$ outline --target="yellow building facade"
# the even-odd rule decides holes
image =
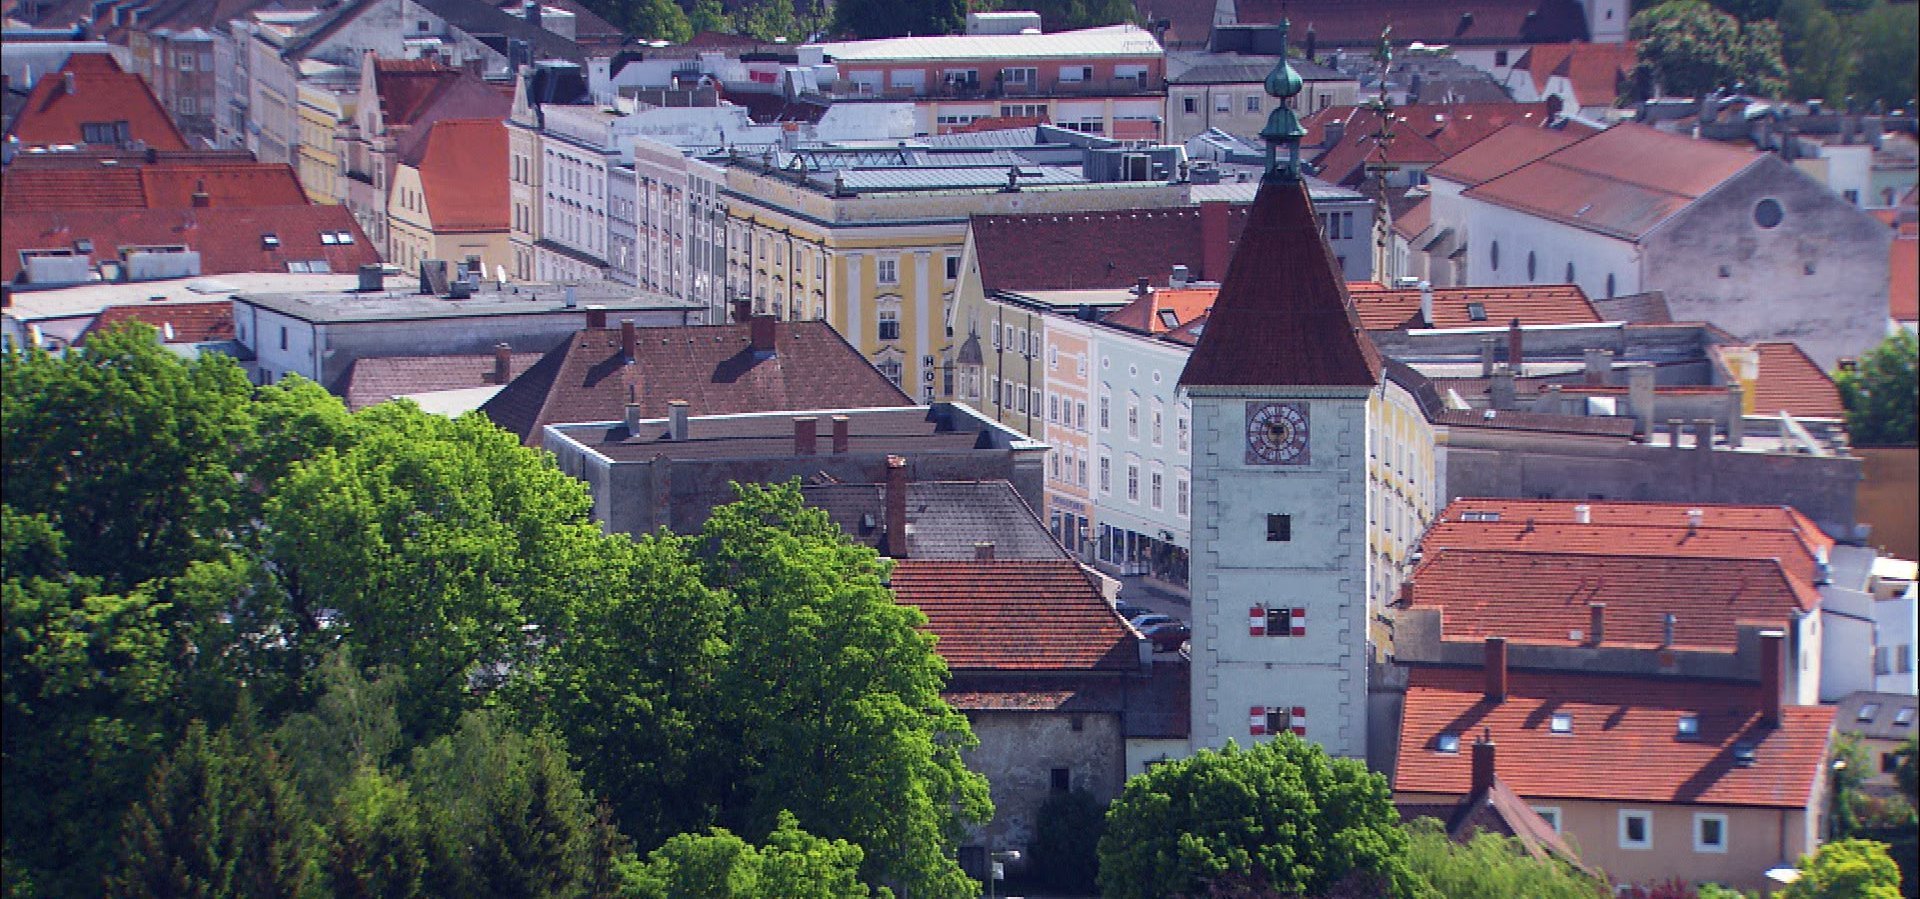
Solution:
[[[302,81],[299,85],[296,114],[298,139],[293,161],[302,186],[311,202],[330,205],[344,203],[345,189],[341,156],[335,141],[335,133],[341,121],[350,118],[354,111],[347,94]]]

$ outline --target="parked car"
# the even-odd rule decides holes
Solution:
[[[1187,642],[1191,634],[1189,626],[1178,620],[1154,625],[1144,631],[1144,637],[1152,643],[1157,651],[1177,651]]]
[[[1148,614],[1151,610],[1136,606],[1124,600],[1116,600],[1113,607],[1117,614],[1124,620],[1130,621],[1141,615]]]
[[[1147,612],[1129,619],[1129,623],[1136,629],[1144,632],[1154,626],[1166,623],[1179,623],[1179,619],[1167,614]]]

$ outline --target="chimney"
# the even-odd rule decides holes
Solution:
[[[569,285],[564,288],[563,298],[564,308],[570,309],[576,308],[578,303],[577,296],[577,288],[573,285]]]
[[[1683,449],[1683,441],[1686,428],[1686,420],[1678,418],[1668,419],[1668,425],[1671,436],[1670,441],[1671,448],[1677,450]]]
[[[1496,745],[1486,732],[1473,744],[1470,795],[1476,800],[1486,796],[1492,787],[1496,772]]]
[[[1508,336],[1508,359],[1509,367],[1515,377],[1523,376],[1524,372],[1523,363],[1524,356],[1523,335],[1522,327],[1519,319],[1515,317],[1510,322]]]
[[[1434,295],[1432,286],[1430,281],[1423,280],[1418,283],[1419,293],[1419,312],[1422,325],[1430,328],[1434,326]]]
[[[1608,382],[1612,366],[1612,351],[1603,349],[1588,349],[1584,351],[1585,374],[1585,383],[1590,386],[1605,386]]]
[[[1488,637],[1485,641],[1484,662],[1485,672],[1485,700],[1492,702],[1503,702],[1508,693],[1508,661],[1507,642],[1504,637]]]
[[[1324,140],[1322,146],[1330,148],[1341,143],[1344,137],[1345,121],[1335,118],[1326,122],[1324,126]]]
[[[637,328],[633,319],[624,319],[621,323],[621,345],[623,357],[626,362],[631,363],[637,360]]]
[[[1200,278],[1204,280],[1220,281],[1224,278],[1233,248],[1229,235],[1231,219],[1230,205],[1225,202],[1208,202],[1200,204],[1200,216],[1202,253]]]
[[[499,385],[506,385],[511,378],[511,372],[512,354],[510,344],[502,342],[496,345],[494,352],[494,360],[493,383]]]
[[[1136,297],[1145,297],[1151,294],[1150,280],[1143,276],[1136,279],[1136,283],[1133,292]]]
[[[1675,639],[1675,631],[1677,623],[1677,616],[1672,613],[1664,613],[1662,620],[1662,639],[1661,646],[1665,648],[1673,646]]]
[[[1604,623],[1606,603],[1602,602],[1589,602],[1589,609],[1590,614],[1589,639],[1592,646],[1601,646],[1604,640]]]
[[[605,329],[608,321],[606,311],[603,307],[595,306],[588,306],[586,311],[585,324],[586,329]]]
[[[542,6],[540,0],[533,0],[533,2],[528,2],[525,7],[526,21],[531,25],[537,27],[542,27]]]
[[[752,305],[750,300],[742,299],[737,299],[731,302],[732,320],[736,323],[747,323],[752,317]]]
[[[994,561],[995,555],[995,544],[992,542],[976,542],[974,545],[974,561],[979,562],[989,562]]]
[[[1492,377],[1494,369],[1495,351],[1496,340],[1491,337],[1482,337],[1480,342],[1481,375],[1483,379]]]
[[[794,447],[796,455],[805,456],[816,454],[817,446],[817,417],[803,416],[793,418],[794,434]]]
[[[1726,441],[1729,447],[1736,449],[1743,445],[1744,433],[1744,414],[1745,388],[1737,381],[1728,385],[1728,403]]]
[[[636,402],[629,402],[625,404],[624,421],[627,432],[630,436],[636,434],[641,420],[641,406]]]
[[[773,354],[775,350],[776,320],[772,315],[755,315],[750,322],[750,342],[752,351],[758,354]]]
[[[1638,366],[1628,369],[1629,389],[1629,404],[1636,421],[1636,430],[1651,441],[1656,425],[1655,370],[1649,366]]]
[[[63,72],[64,90],[65,94],[70,96],[76,94],[76,80],[73,71]]]
[[[1516,399],[1515,372],[1511,366],[1499,368],[1495,371],[1493,380],[1489,387],[1489,407],[1494,410],[1505,411],[1515,409]]]
[[[1172,265],[1170,276],[1170,288],[1184,288],[1191,279],[1190,269],[1187,265],[1181,264]]]
[[[1704,452],[1711,452],[1714,446],[1714,438],[1716,426],[1715,419],[1696,419],[1694,425],[1696,440],[1695,449]]]
[[[210,196],[206,191],[204,179],[200,179],[196,183],[195,189],[191,196],[191,206],[194,208],[210,208]]]
[[[831,418],[832,454],[846,454],[849,450],[849,433],[850,417],[846,415],[836,415]]]
[[[1776,726],[1781,722],[1783,698],[1783,671],[1785,634],[1777,629],[1760,632],[1760,685],[1763,726]]]
[[[1575,523],[1584,525],[1591,524],[1591,509],[1590,505],[1584,504],[1578,504],[1573,507],[1573,511]]]
[[[669,408],[669,428],[668,439],[675,441],[684,441],[690,438],[689,404],[684,400],[670,400],[668,404]]]
[[[895,559],[907,558],[908,553],[906,527],[908,478],[906,469],[907,461],[904,457],[890,455],[886,457],[887,477],[885,492],[885,508],[888,556]]]
[[[1697,532],[1704,522],[1704,510],[1696,508],[1687,510],[1686,515],[1689,534]]]

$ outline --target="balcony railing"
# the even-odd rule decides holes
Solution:
[[[1072,81],[1055,80],[1035,82],[961,81],[944,82],[921,87],[899,86],[880,88],[872,85],[844,80],[834,81],[830,89],[836,98],[875,97],[889,99],[968,99],[991,100],[1014,98],[1061,98],[1153,95],[1165,92],[1164,79],[1149,75],[1141,78],[1101,78]]]

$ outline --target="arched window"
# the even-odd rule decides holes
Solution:
[[[1606,297],[1610,299],[1614,297],[1616,293],[1616,284],[1614,274],[1610,273],[1606,277],[1605,291]]]
[[[1492,271],[1497,271],[1499,267],[1499,246],[1497,241],[1493,241],[1490,247],[1490,266]]]
[[[1575,266],[1573,262],[1569,261],[1566,266],[1565,282],[1571,284],[1575,282]]]
[[[1527,278],[1530,283],[1536,279],[1536,254],[1532,251],[1530,251],[1527,258]]]

